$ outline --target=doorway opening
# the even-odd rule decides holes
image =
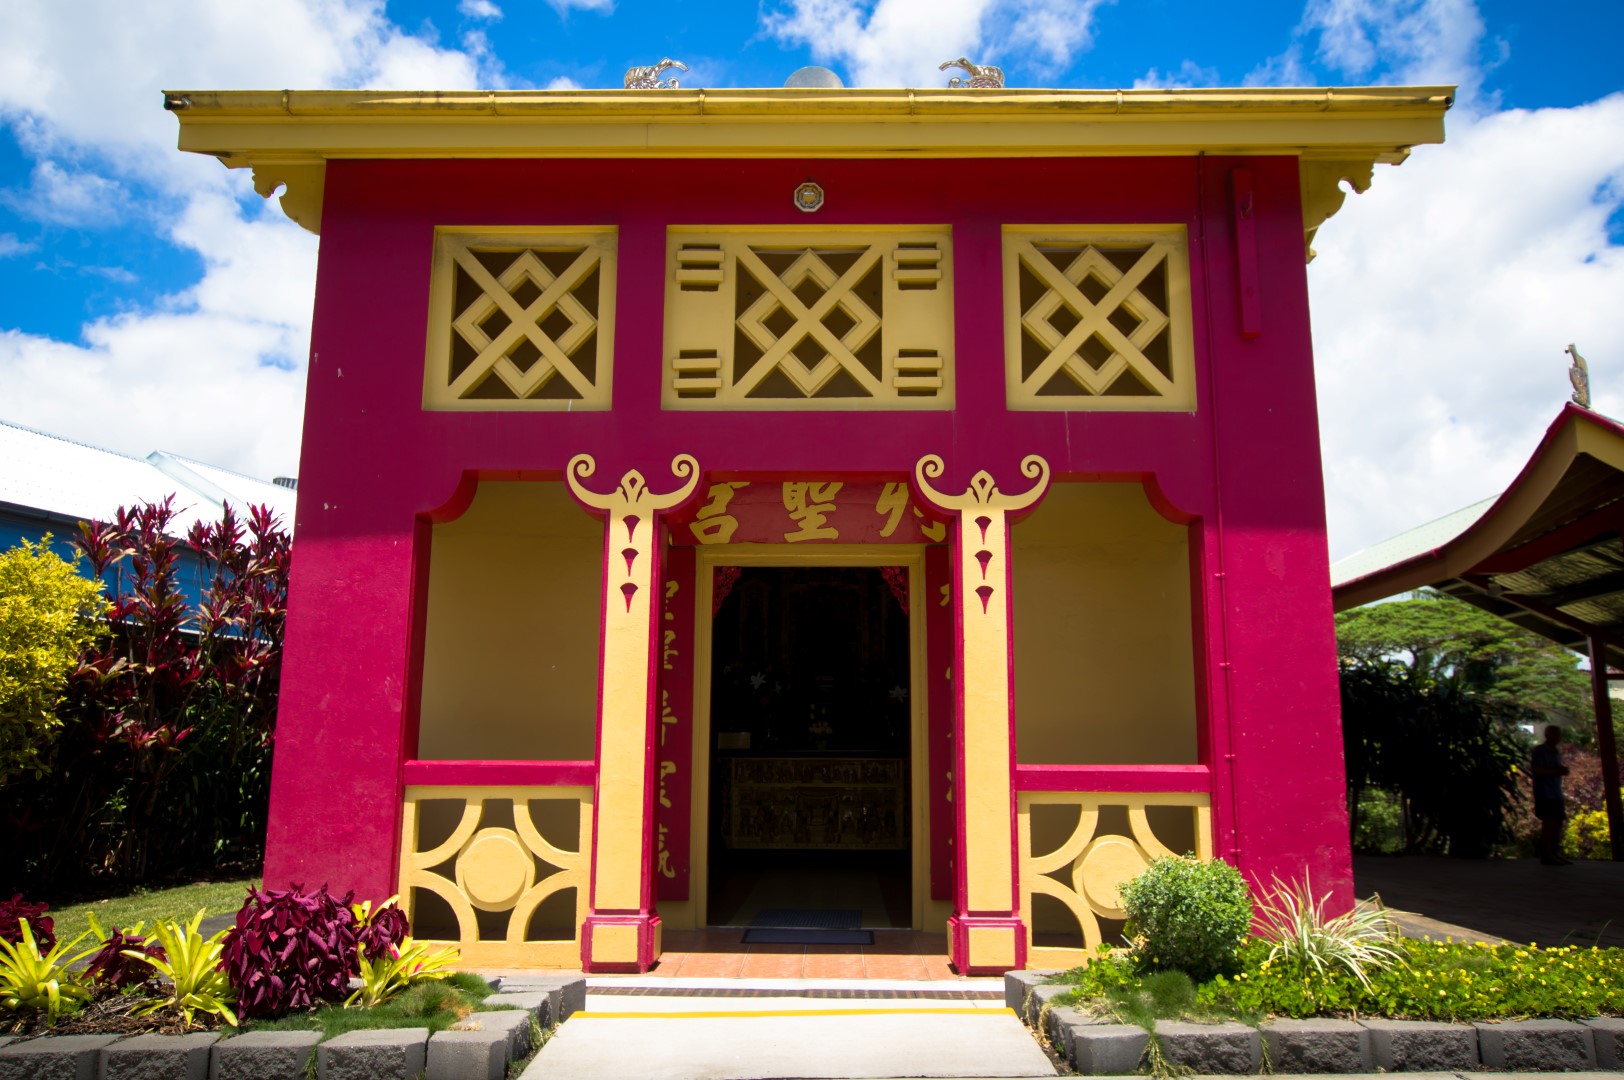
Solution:
[[[715,567],[709,700],[706,922],[721,926],[817,926],[831,930],[911,927],[914,919],[915,851],[913,754],[916,726],[913,643],[907,571],[898,566],[719,566]]]

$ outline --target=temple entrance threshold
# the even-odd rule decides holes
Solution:
[[[673,932],[667,952],[726,946],[723,938],[785,958],[801,948],[840,947],[854,955],[874,946],[876,932],[909,929],[915,925],[914,702],[914,638],[908,614],[908,575],[895,566],[723,565],[714,567],[709,694],[706,921],[711,926],[689,942]],[[902,942],[889,942],[883,955],[897,955]]]

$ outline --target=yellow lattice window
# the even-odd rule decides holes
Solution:
[[[1119,945],[1124,916],[1118,888],[1144,871],[1152,858],[1173,854],[1192,854],[1204,860],[1212,858],[1210,797],[1203,793],[1123,793],[1021,792],[1018,797],[1018,830],[1021,909],[1029,934],[1029,965],[1035,967],[1072,967],[1085,962],[1103,940]]]
[[[592,834],[592,794],[588,787],[410,787],[406,789],[401,843],[399,892],[417,938],[457,944],[465,963],[515,967],[574,967],[580,964],[579,930],[588,906],[588,840]]]
[[[1004,229],[1004,265],[1007,399],[1011,409],[1080,410],[1194,410],[1195,398],[1187,242],[1183,226],[1086,229],[1078,227]]]
[[[668,237],[670,275],[667,283],[664,404],[670,409],[947,409],[953,403],[953,322],[950,232],[943,229],[760,232],[672,229]]]
[[[614,229],[494,231],[441,228],[436,233],[430,301],[424,403],[430,409],[479,410],[607,409],[610,405],[614,310],[616,237]]]

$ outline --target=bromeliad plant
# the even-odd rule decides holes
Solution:
[[[61,1016],[75,1011],[91,998],[92,992],[86,981],[74,972],[72,966],[95,952],[94,948],[72,953],[89,932],[83,933],[66,943],[57,942],[42,954],[35,940],[29,919],[20,921],[19,939],[17,944],[0,937],[0,1007],[13,1012],[34,1010],[44,1013],[47,1024],[54,1025]]]
[[[452,974],[451,966],[459,960],[458,950],[447,946],[431,953],[427,945],[408,936],[397,945],[390,945],[383,955],[375,959],[368,956],[364,945],[357,948],[361,986],[345,1000],[346,1007],[371,1007],[384,1003],[416,982],[443,979]]]
[[[221,963],[222,944],[228,931],[222,931],[204,940],[198,929],[204,914],[201,908],[184,927],[173,921],[160,921],[153,928],[152,936],[165,955],[161,958],[144,949],[125,949],[125,957],[147,963],[168,978],[168,996],[136,1009],[134,1015],[145,1015],[165,1009],[175,1009],[182,1013],[187,1025],[192,1025],[196,1011],[217,1015],[234,1027],[238,1020],[230,1005],[235,995]]]
[[[152,941],[151,936],[143,934],[144,922],[138,922],[126,929],[115,927],[109,932],[103,930],[95,914],[90,912],[88,917],[92,930],[102,943],[86,966],[86,975],[95,983],[118,990],[144,985],[158,973],[150,961],[167,959],[165,947]]]

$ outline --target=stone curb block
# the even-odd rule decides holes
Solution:
[[[503,991],[525,993],[542,992],[548,995],[552,1004],[548,1019],[542,1018],[544,1025],[556,1025],[574,1013],[585,1009],[586,979],[578,976],[509,976],[503,982]]]
[[[423,1027],[351,1031],[319,1044],[317,1050],[319,1080],[404,1080],[418,1077],[425,1069],[429,1030]]]
[[[552,1026],[557,1022],[553,1020],[555,1006],[547,993],[543,991],[535,992],[505,992],[491,995],[484,999],[479,1008],[486,1009],[502,1006],[525,1011],[534,1016],[543,1029]]]
[[[1090,1075],[1127,1075],[1137,1073],[1148,1039],[1148,1033],[1138,1025],[1122,1024],[1093,1024],[1074,1028],[1071,1033],[1072,1039],[1066,1058],[1078,1073]]]
[[[1046,1019],[1044,1034],[1058,1053],[1070,1060],[1075,1032],[1079,1029],[1099,1026],[1103,1021],[1073,1006],[1060,1006],[1049,1010]]]
[[[1044,1007],[1053,998],[1073,990],[1071,986],[1060,984],[1034,986],[1026,997],[1025,1011],[1021,1014],[1027,1026],[1035,1030],[1040,1030]]]
[[[1478,1033],[1473,1025],[1441,1022],[1369,1019],[1358,1022],[1369,1032],[1371,1056],[1375,1067],[1385,1071],[1472,1071],[1479,1067]]]
[[[262,1031],[247,1033],[219,1041],[212,1049],[209,1080],[303,1080],[306,1067],[321,1037],[320,1033],[312,1031]]]
[[[1197,1074],[1246,1074],[1258,1072],[1261,1064],[1261,1036],[1256,1029],[1237,1023],[1206,1024],[1166,1021],[1157,1023],[1156,1031],[1160,1038],[1164,1054],[1170,1062],[1191,1068]]]
[[[1272,1070],[1283,1073],[1358,1073],[1371,1071],[1370,1032],[1355,1022],[1335,1019],[1296,1019],[1284,1018],[1265,1024],[1261,1031],[1268,1045]]]
[[[508,1040],[505,1031],[443,1031],[433,1035],[427,1043],[426,1080],[502,1080],[506,1076]]]
[[[524,1009],[478,1011],[452,1025],[451,1030],[501,1031],[508,1042],[508,1056],[510,1060],[520,1060],[530,1053],[530,1025],[531,1013]]]
[[[1593,1018],[1581,1021],[1591,1032],[1595,1056],[1595,1068],[1605,1070],[1624,1070],[1624,1018]]]
[[[1526,1020],[1495,1023],[1478,1022],[1472,1025],[1478,1032],[1482,1062],[1486,1067],[1498,1070],[1543,1071],[1592,1070],[1596,1068],[1596,1056],[1592,1039],[1592,1029],[1580,1023],[1557,1020]]]
[[[118,1035],[77,1035],[73,1036],[48,1036],[0,1048],[0,1080],[96,1080],[101,1050],[117,1041]]]
[[[1017,1016],[1025,1016],[1025,1004],[1028,993],[1051,977],[1060,974],[1059,970],[1034,969],[1007,972],[1004,976],[1004,998],[1005,1006],[1015,1012]]]
[[[221,1037],[215,1031],[179,1035],[146,1034],[122,1040],[100,1050],[100,1080],[207,1080],[212,1047]]]

